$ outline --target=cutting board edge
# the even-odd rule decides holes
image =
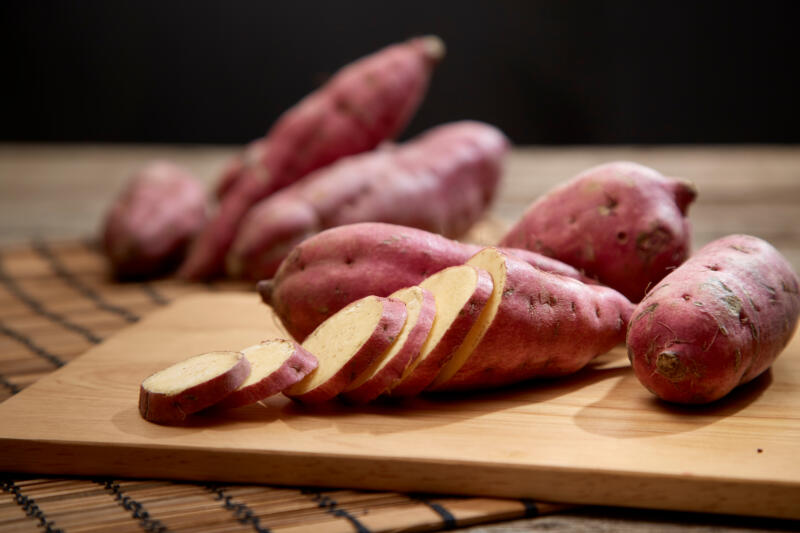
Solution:
[[[464,470],[464,461],[400,457],[380,460],[340,454],[316,454],[251,450],[200,449],[166,445],[136,446],[42,441],[32,442],[21,439],[0,438],[0,471],[30,474],[51,474],[95,477],[177,479],[189,481],[260,483],[288,486],[338,487],[351,489],[431,493],[518,499],[523,498],[576,504],[621,506],[654,509],[739,515],[800,520],[800,481],[777,483],[773,480],[731,479],[643,472],[615,472],[610,470],[554,467],[528,464],[477,464],[471,461],[469,470]],[[93,459],[89,464],[74,459],[88,456]],[[196,464],[207,465],[207,469],[198,472]],[[5,457],[15,457],[15,462],[6,461]]]

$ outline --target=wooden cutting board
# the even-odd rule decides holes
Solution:
[[[115,336],[0,405],[0,470],[22,472],[252,482],[532,498],[567,502],[800,518],[800,341],[797,336],[770,372],[713,406],[690,408],[669,406],[654,399],[634,378],[622,348],[604,356],[575,376],[557,380],[535,382],[495,392],[430,396],[393,404],[350,407],[335,403],[314,409],[298,406],[281,397],[242,409],[199,416],[185,427],[165,427],[142,421],[137,412],[138,385],[145,376],[187,356],[216,349],[237,349],[281,334],[276,321],[253,294],[200,294],[182,299]]]

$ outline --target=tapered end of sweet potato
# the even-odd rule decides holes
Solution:
[[[446,47],[444,41],[436,35],[429,35],[418,38],[418,40],[428,60],[435,64],[443,60],[446,55]]]
[[[697,191],[695,185],[691,182],[683,178],[676,178],[672,177],[673,182],[671,186],[676,205],[683,216],[687,215],[689,205],[697,198]]]
[[[265,280],[258,281],[256,288],[263,302],[264,303],[271,306],[272,304],[272,295],[274,288],[275,284],[273,279],[269,279]]]

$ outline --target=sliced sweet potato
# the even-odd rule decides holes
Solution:
[[[250,363],[240,351],[215,351],[192,357],[153,374],[144,380],[140,386],[139,405],[140,414],[144,419],[161,424],[179,423],[185,420],[187,416],[219,402],[243,383],[250,372]]]
[[[261,281],[257,286],[263,301],[272,308],[293,338],[302,341],[323,321],[346,305],[368,295],[386,296],[401,288],[417,285],[427,277],[447,267],[461,265],[481,250],[480,246],[457,242],[426,231],[398,225],[372,222],[354,224],[327,229],[297,245],[284,261],[273,279]],[[527,250],[507,249],[507,252],[541,269],[585,280],[576,269],[553,259]]]
[[[389,393],[393,396],[413,396],[424,390],[436,377],[445,363],[449,360],[464,340],[492,294],[492,280],[490,275],[484,270],[467,265],[460,265],[443,270],[423,280],[419,285],[433,293],[436,304],[436,316],[430,333],[417,358],[406,369],[398,382],[390,388]]]
[[[217,406],[224,408],[233,408],[251,404],[279,393],[303,379],[310,372],[316,368],[318,364],[316,358],[309,352],[291,340],[277,339],[266,341],[242,350],[251,367],[250,373],[246,380],[234,391],[222,400]]]
[[[326,401],[338,395],[378,357],[392,345],[405,324],[407,313],[405,304],[399,300],[373,296],[368,296],[349,305],[321,324],[303,343],[303,347],[317,358],[319,366],[301,381],[284,392],[290,398],[303,403],[318,403]]]
[[[537,377],[554,377],[576,372],[596,356],[609,350],[624,340],[626,326],[634,307],[622,294],[605,286],[585,284],[577,280],[542,271],[494,248],[487,248],[475,255],[466,263],[490,272],[494,283],[494,292],[465,341],[429,388],[437,390],[471,390],[501,386]]]
[[[404,302],[409,313],[404,327],[393,346],[388,350],[342,392],[342,397],[350,403],[366,403],[376,398],[387,389],[389,385],[399,379],[405,369],[418,355],[431,330],[436,313],[435,299],[431,292],[419,286],[413,286],[395,292],[389,296]]]

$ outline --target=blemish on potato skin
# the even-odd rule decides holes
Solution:
[[[636,250],[641,259],[646,263],[652,262],[653,258],[663,251],[673,240],[669,231],[661,227],[657,226],[649,231],[639,233],[636,238]]]
[[[652,315],[659,305],[658,303],[653,303],[644,308],[637,316],[632,319],[631,325],[637,322],[646,316]]]
[[[686,375],[686,370],[677,353],[673,352],[665,351],[658,354],[656,358],[656,370],[660,375],[673,382],[682,381]]]

